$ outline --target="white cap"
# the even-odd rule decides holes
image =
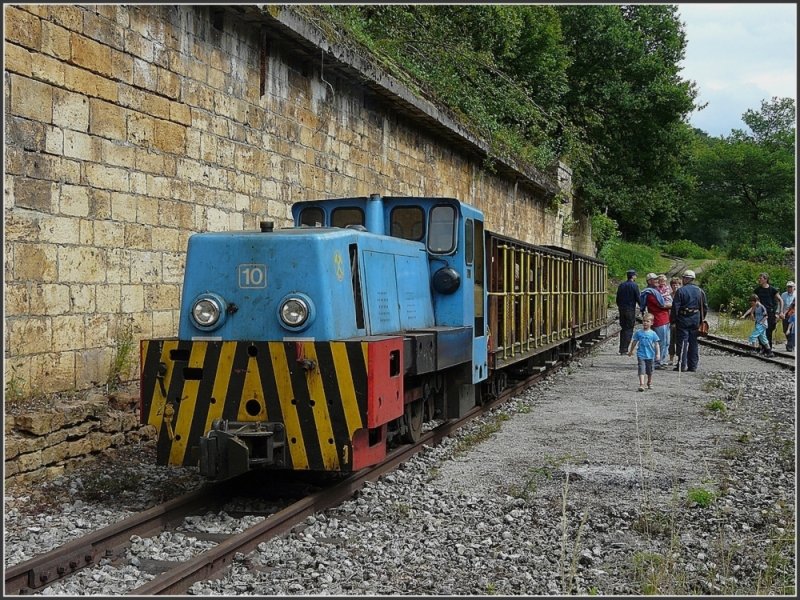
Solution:
[[[694,271],[692,270],[686,270],[683,275],[683,277],[690,278],[694,279],[696,276]]]
[[[654,273],[650,272],[652,273],[648,273],[646,277],[646,280],[657,279],[658,276]]]
[[[788,287],[795,287],[795,283],[792,281],[788,281],[786,285]]]

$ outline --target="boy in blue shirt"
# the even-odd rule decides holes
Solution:
[[[651,328],[653,321],[653,315],[649,313],[645,313],[642,320],[643,328],[634,333],[628,352],[628,356],[632,356],[634,349],[637,349],[638,371],[639,384],[638,391],[643,393],[645,384],[645,374],[647,377],[647,389],[652,389],[652,374],[654,361],[660,361],[660,350],[659,337]]]

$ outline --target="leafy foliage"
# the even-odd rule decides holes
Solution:
[[[351,5],[302,8],[307,12],[320,11],[337,28],[359,42],[397,76],[413,82],[423,96],[448,107],[473,126],[477,133],[490,141],[496,155],[509,155],[544,169],[560,158],[571,164],[576,192],[585,198],[588,214],[610,210],[609,215],[624,232],[653,228],[656,214],[665,225],[676,217],[672,202],[681,189],[676,172],[681,143],[687,139],[684,119],[693,106],[694,87],[677,76],[686,41],[674,6],[424,5]]]
[[[744,243],[730,249],[728,253],[728,258],[755,262],[777,264],[782,264],[786,255],[783,248],[771,240],[765,240],[754,247],[750,244]]]
[[[678,240],[664,244],[663,251],[670,255],[685,258],[703,259],[712,257],[712,253],[693,242],[689,240]]]
[[[595,245],[596,252],[599,252],[607,242],[620,237],[619,228],[617,222],[606,215],[600,213],[596,213],[591,216],[592,238]]]
[[[585,154],[570,154],[568,161],[574,169],[576,186],[591,209],[609,208],[609,215],[617,220],[624,236],[631,237],[675,221],[677,202],[687,184],[680,174],[681,148],[690,137],[683,119],[691,111],[696,93],[693,84],[680,79],[678,73],[686,42],[674,6],[638,5],[634,6],[586,5],[559,6],[565,40],[569,45],[571,63],[567,73],[570,86],[565,98],[566,109],[585,143]]]
[[[735,260],[726,260],[717,263],[699,275],[699,282],[706,292],[710,309],[717,310],[724,306],[729,312],[744,312],[749,306],[749,297],[758,284],[757,279],[760,272],[769,272],[771,284],[781,291],[785,282],[792,279],[792,273],[790,269],[781,265],[757,263]]]
[[[770,102],[762,102],[761,111],[747,111],[742,118],[752,129],[751,133],[736,129],[727,138],[712,138],[697,136],[694,143],[691,169],[696,187],[692,202],[687,205],[683,229],[691,238],[706,245],[717,244],[732,248],[745,244],[755,247],[765,240],[778,245],[794,245],[795,202],[794,195],[795,166],[794,145],[795,134],[794,123],[795,107],[794,100],[773,98]],[[709,222],[715,223],[713,228],[708,227]]]
[[[299,5],[294,7],[336,43],[358,50],[491,145],[487,168],[500,156],[547,171],[560,159],[572,166],[575,203],[589,215],[602,215],[594,241],[598,249],[616,237],[612,224],[624,239],[659,245],[662,239],[689,240],[703,247],[733,248],[745,242],[755,248],[765,239],[781,245],[793,245],[795,100],[774,98],[742,116],[748,130],[733,130],[728,137],[712,138],[686,124],[698,94],[695,83],[679,77],[687,39],[675,5]]]
[[[464,121],[474,127],[476,134],[490,142],[496,155],[531,163],[541,169],[548,167],[560,156],[565,140],[564,107],[558,102],[566,88],[566,59],[557,12],[547,6],[440,5],[351,5],[317,7],[337,27],[347,32],[370,51],[392,73],[419,90],[424,97],[449,108]]]
[[[599,257],[607,263],[609,277],[617,279],[626,279],[626,270],[635,269],[640,275],[656,269],[656,265],[659,261],[659,254],[654,248],[644,245],[628,243],[617,240],[611,240],[605,244],[599,253]]]

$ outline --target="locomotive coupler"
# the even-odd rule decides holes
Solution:
[[[283,423],[243,422],[218,419],[213,422],[208,434],[199,439],[200,454],[199,469],[201,475],[210,479],[222,480],[234,477],[261,466],[280,466],[284,465],[285,433]]]

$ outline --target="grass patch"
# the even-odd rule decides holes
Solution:
[[[128,376],[135,359],[135,346],[131,323],[126,325],[118,324],[114,340],[114,344],[115,352],[108,373],[106,382],[110,390],[116,390]]]
[[[16,367],[10,367],[11,374],[6,381],[5,388],[5,396],[4,400],[7,406],[13,407],[21,404],[26,396],[24,389],[25,380],[16,371]]]
[[[463,453],[477,445],[489,439],[494,434],[501,429],[502,422],[509,420],[510,416],[504,413],[496,415],[492,420],[485,423],[476,431],[468,434],[458,440],[454,453],[456,455]]]
[[[711,491],[701,488],[691,488],[687,494],[687,501],[690,506],[695,505],[701,508],[707,508],[713,503],[717,496]]]
[[[707,403],[705,406],[706,409],[713,412],[719,412],[721,413],[727,411],[727,406],[723,400],[716,399]]]
[[[772,527],[770,533],[769,544],[765,550],[765,567],[759,575],[756,585],[755,595],[781,595],[794,596],[796,591],[794,577],[796,566],[796,548],[794,530],[794,516],[787,512],[787,522],[786,527],[778,528]]]
[[[637,517],[632,524],[631,528],[639,533],[648,537],[655,536],[669,538],[672,534],[674,530],[674,516],[666,513],[658,513],[647,510]]]
[[[82,499],[92,502],[107,500],[117,498],[127,492],[136,492],[142,484],[142,474],[132,469],[124,468],[108,472],[104,471],[95,471],[86,476],[82,480],[83,485],[79,492]]]

